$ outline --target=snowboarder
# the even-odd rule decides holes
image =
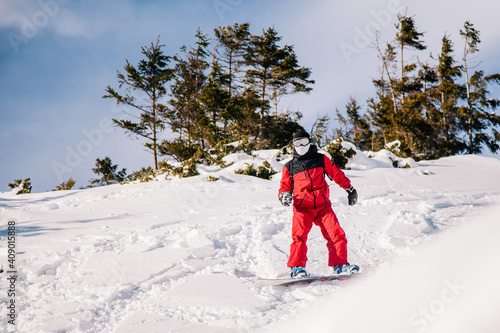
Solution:
[[[326,239],[329,256],[327,265],[332,267],[333,274],[350,273],[360,270],[358,266],[349,264],[347,258],[347,239],[332,208],[329,198],[329,186],[325,178],[325,174],[348,192],[348,204],[352,206],[357,203],[357,192],[352,186],[350,181],[340,169],[326,156],[318,152],[316,146],[311,143],[310,136],[307,132],[300,130],[293,137],[294,154],[293,159],[284,165],[279,190],[279,200],[285,206],[289,206],[293,203],[292,241],[290,248],[290,255],[287,266],[292,268],[291,277],[306,277],[307,273],[305,269],[307,258],[307,238],[313,224],[319,225],[322,235]]]

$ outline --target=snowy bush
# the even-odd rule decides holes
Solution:
[[[127,178],[126,173],[126,169],[122,169],[121,171],[117,171],[119,165],[113,165],[111,159],[107,156],[102,160],[97,157],[95,166],[92,170],[95,174],[102,177],[95,179],[90,179],[91,185],[101,186],[119,183],[123,181]]]
[[[71,190],[74,186],[76,182],[71,177],[68,181],[64,182],[63,182],[54,189],[51,191],[69,190]]]
[[[136,171],[129,175],[128,180],[122,183],[127,183],[130,181],[135,181],[139,180],[141,182],[148,182],[154,179],[155,177],[155,173],[151,166],[149,166],[146,168],[142,167],[139,171]],[[161,161],[159,164],[160,165]]]
[[[192,159],[182,162],[180,166],[173,169],[172,172],[173,175],[182,178],[194,176],[199,175],[199,173],[197,170],[196,164],[196,160],[195,159]]]
[[[269,162],[265,160],[263,163],[263,166],[258,166],[256,170],[253,163],[252,164],[244,163],[248,166],[244,169],[240,169],[235,171],[236,174],[241,174],[245,175],[254,176],[268,180],[270,180],[272,176],[273,175],[277,173],[271,166]]]
[[[343,146],[342,142],[344,141],[340,138],[332,141],[323,149],[330,154],[332,162],[340,168],[345,169],[349,159],[356,155],[356,151],[352,148],[347,148]]]
[[[364,152],[367,156],[376,160],[380,163],[391,165],[395,168],[408,168],[417,167],[418,163],[411,158],[401,158],[396,155],[388,150],[384,149],[377,152],[371,152],[373,151]]]
[[[31,193],[32,187],[30,179],[31,178],[27,178],[23,180],[19,179],[13,181],[15,182],[8,184],[9,188],[11,188],[16,195],[23,194]]]

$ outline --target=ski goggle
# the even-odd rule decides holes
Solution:
[[[293,145],[296,147],[305,146],[309,144],[310,143],[310,139],[308,138],[298,138],[293,140]]]

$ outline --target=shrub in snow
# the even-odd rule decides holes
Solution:
[[[172,170],[172,174],[181,178],[189,177],[199,175],[199,173],[197,170],[196,165],[196,161],[193,159],[192,159],[182,162],[180,166],[175,168]]]
[[[154,179],[156,175],[156,174],[153,169],[149,166],[146,168],[142,167],[139,171],[136,171],[129,175],[128,180],[130,181],[134,181],[138,180],[141,182],[148,182]],[[159,167],[159,170],[163,170],[160,167],[161,162],[158,163]],[[124,182],[127,183],[127,182],[128,181]]]
[[[102,177],[98,179],[91,179],[91,184],[93,185],[95,184],[99,186],[106,185],[115,184],[124,181],[126,178],[126,169],[122,169],[121,171],[117,172],[118,165],[113,165],[111,159],[107,156],[102,160],[97,157],[95,166],[92,170],[96,175],[101,175]]]
[[[220,178],[212,176],[209,176],[207,177],[208,181],[216,181],[220,180]]]
[[[235,153],[240,152],[244,152],[250,154],[253,148],[254,144],[247,139],[229,143],[221,142],[216,145],[216,146],[209,150],[210,155],[214,158],[216,164],[222,167],[226,167],[225,163],[223,160],[225,156]]]
[[[154,171],[152,167],[148,166],[147,168],[143,167],[138,171],[134,172],[128,176],[126,181],[121,182],[121,184],[125,184],[134,181],[147,182],[155,180],[159,176],[164,174],[166,179],[166,177],[173,172],[174,168],[168,161],[165,160],[158,162],[158,170]]]
[[[395,140],[395,141],[390,142],[385,145],[388,150],[395,154],[400,152],[400,150],[401,142],[399,140]]]
[[[51,191],[69,190],[71,190],[74,186],[76,182],[71,177],[67,182],[63,182],[54,189]]]
[[[342,169],[345,169],[348,162],[350,158],[356,155],[356,151],[352,147],[347,148],[342,144],[343,142],[342,138],[332,141],[323,149],[330,154],[331,158],[335,165]]]
[[[412,158],[401,158],[397,156],[393,153],[385,149],[377,152],[366,152],[366,155],[371,158],[375,159],[381,163],[391,165],[395,168],[410,168],[419,166]]]
[[[236,174],[241,174],[245,175],[254,176],[268,180],[270,180],[272,176],[273,175],[277,173],[271,166],[268,161],[264,161],[262,166],[258,166],[256,170],[253,163],[252,164],[244,163],[248,166],[244,169],[240,169],[235,171]]]
[[[27,178],[23,180],[20,179],[16,180],[15,179],[13,183],[8,183],[9,188],[11,188],[16,195],[23,194],[31,193],[32,187],[31,183],[30,178]]]
[[[166,140],[160,148],[160,152],[161,154],[173,157],[177,162],[184,163],[194,160],[196,164],[211,165],[218,165],[225,168],[223,160],[221,159],[230,154],[243,151],[250,154],[256,145],[255,141],[246,138],[242,140],[228,143],[228,140],[222,140],[212,147],[203,147],[199,145],[190,144],[178,139],[168,142]]]
[[[198,149],[197,145],[189,144],[183,140],[176,139],[171,141],[163,141],[159,148],[159,153],[162,155],[170,156],[174,158],[178,162],[184,161],[192,157],[196,153]]]
[[[375,152],[372,151],[366,152],[366,156],[367,156],[376,160],[380,163],[388,164],[393,166],[395,168],[413,168],[418,166],[418,164],[412,157],[406,158],[402,158],[391,152],[386,149],[382,149],[381,151]]]

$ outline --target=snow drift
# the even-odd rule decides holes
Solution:
[[[500,287],[498,283],[500,276],[500,262],[494,259],[500,251],[500,244],[497,239],[500,232],[500,205],[476,216],[472,221],[436,238],[434,242],[417,247],[414,254],[397,259],[393,265],[382,268],[375,273],[351,282],[335,296],[319,303],[298,318],[275,330],[281,332],[297,331],[328,332],[438,332],[466,333],[470,332],[493,333],[500,331]]]

